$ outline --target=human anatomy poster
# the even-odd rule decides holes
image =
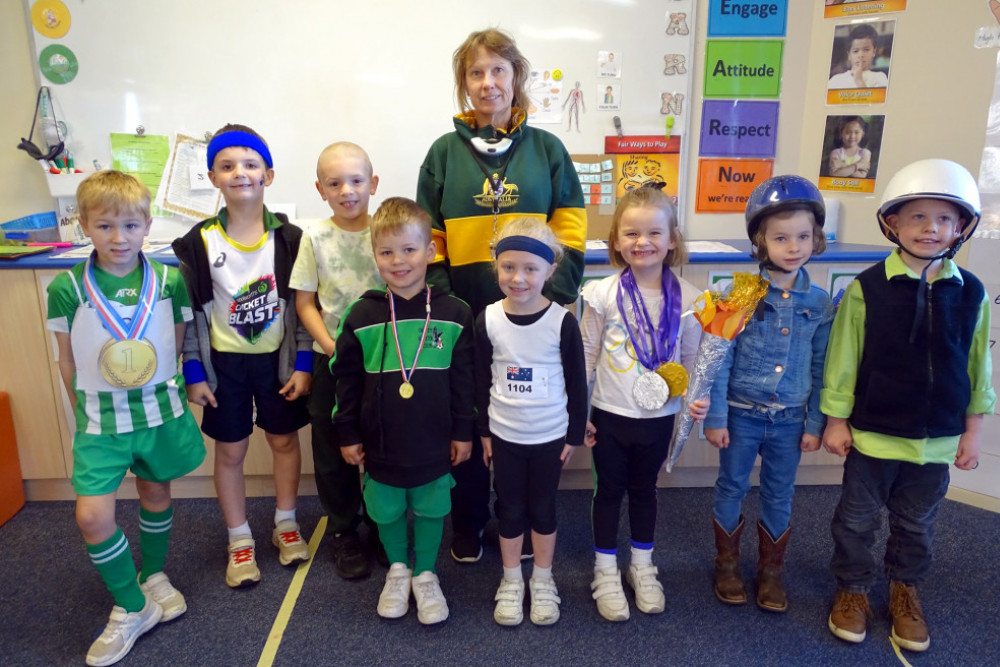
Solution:
[[[528,117],[531,124],[557,124],[562,122],[563,114],[562,104],[563,74],[561,68],[544,68],[531,71],[527,86],[529,100]]]

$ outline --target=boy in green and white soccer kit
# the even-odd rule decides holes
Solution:
[[[93,174],[80,185],[77,195],[83,228],[96,246],[89,260],[56,277],[48,288],[47,328],[54,332],[59,352],[58,367],[75,413],[73,486],[77,494],[76,519],[91,559],[116,602],[106,627],[87,653],[87,665],[111,665],[126,656],[139,636],[160,622],[171,620],[186,612],[186,602],[163,572],[173,517],[169,482],[198,468],[205,456],[204,440],[187,406],[183,377],[177,365],[186,322],[193,318],[187,291],[178,270],[144,258],[140,249],[151,224],[148,189],[132,177],[112,170]],[[129,469],[135,474],[140,505],[141,571],[136,571],[127,539],[115,519],[116,492]]]

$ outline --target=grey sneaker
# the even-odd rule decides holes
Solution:
[[[229,556],[226,573],[226,583],[231,587],[242,587],[251,585],[260,581],[260,572],[255,560],[255,544],[252,537],[246,536],[231,542],[228,546]]]
[[[186,612],[187,608],[185,598],[171,583],[165,573],[159,571],[149,576],[145,583],[139,585],[148,598],[152,598],[161,608],[163,613],[159,622],[163,623],[173,620]]]
[[[404,616],[408,611],[411,583],[411,570],[402,563],[393,563],[389,569],[384,586],[379,598],[377,609],[378,615],[385,618],[398,618]]]
[[[423,624],[427,625],[442,622],[448,618],[449,610],[444,596],[439,584],[439,580],[436,574],[430,571],[425,571],[412,579],[413,594],[416,601],[418,613],[418,620]]]
[[[86,657],[86,664],[94,667],[101,667],[114,664],[124,658],[129,652],[138,638],[156,625],[162,616],[162,609],[153,599],[147,596],[144,608],[138,612],[128,612],[120,606],[114,606],[104,631],[91,646]]]

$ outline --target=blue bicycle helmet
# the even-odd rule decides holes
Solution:
[[[821,195],[817,187],[807,179],[794,175],[780,175],[771,178],[757,186],[752,192],[747,203],[745,214],[748,239],[753,241],[762,220],[770,215],[789,208],[806,208],[812,211],[817,224],[822,228],[825,221],[825,206]]]

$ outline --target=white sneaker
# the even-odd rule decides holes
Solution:
[[[533,577],[529,580],[530,598],[530,620],[537,625],[552,625],[560,618],[560,610],[559,605],[561,601],[553,578],[549,577],[540,579]]]
[[[165,573],[159,571],[149,576],[145,583],[141,583],[140,587],[147,597],[151,597],[162,609],[161,623],[173,620],[186,612],[187,608],[185,598],[171,583]]]
[[[637,607],[642,613],[653,614],[663,612],[665,607],[665,599],[662,585],[657,578],[658,568],[652,565],[641,567],[630,565],[626,573],[626,580],[635,593]]]
[[[448,618],[449,610],[444,596],[439,584],[439,580],[436,574],[430,571],[425,571],[412,579],[413,594],[416,601],[418,613],[418,620],[423,624],[428,625],[442,622]]]
[[[113,664],[124,658],[129,652],[138,638],[156,625],[162,616],[162,609],[153,599],[147,596],[144,608],[138,612],[128,612],[120,606],[114,606],[104,631],[91,646],[86,657],[86,664],[94,667],[101,667]]]
[[[398,618],[404,616],[408,610],[411,584],[411,570],[403,563],[393,563],[389,569],[384,586],[379,598],[377,609],[378,615],[385,618]]]
[[[622,585],[620,572],[617,568],[611,569],[596,570],[594,579],[591,585],[592,591],[592,596],[596,601],[598,610],[602,617],[610,621],[625,621],[629,619],[630,615],[628,604]]]
[[[503,577],[495,597],[496,603],[494,614],[494,618],[497,623],[504,626],[517,626],[523,621],[523,605],[525,586],[523,579],[513,580]]]

